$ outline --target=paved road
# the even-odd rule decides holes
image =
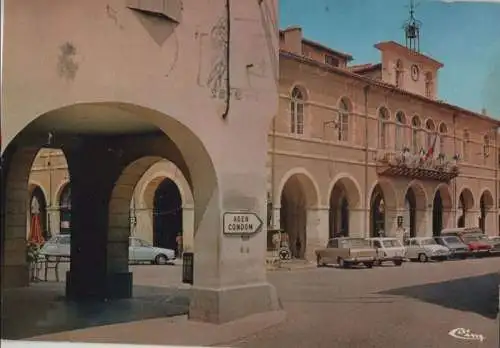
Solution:
[[[422,264],[408,262],[401,267],[390,266],[370,269],[352,269],[344,270],[332,268],[268,272],[268,278],[277,288],[287,316],[286,320],[275,326],[248,337],[225,343],[220,345],[245,348],[288,347],[351,347],[355,348],[390,347],[420,348],[425,347],[498,347],[496,313],[500,263],[500,258]],[[102,308],[85,308],[91,315],[74,323],[75,328],[103,324],[107,321],[112,322],[118,315],[124,322],[163,316],[169,311],[187,309],[186,304],[178,303],[182,299],[167,289],[180,283],[181,269],[180,265],[168,266],[133,266],[135,291],[135,298],[106,308],[109,318],[101,316]],[[56,300],[48,303],[40,312],[41,317],[31,316],[36,331],[57,332],[57,321],[71,322],[71,314],[81,314],[81,308],[73,309]],[[457,327],[464,327],[487,337],[484,342],[465,342],[449,337],[448,332]],[[56,294],[63,294],[63,284],[51,283],[35,292],[37,302],[41,295],[51,298]],[[23,313],[23,330],[26,334],[26,317]],[[45,325],[56,326],[56,330],[44,329]],[[29,309],[33,310],[32,302],[25,301]],[[107,337],[108,341],[120,341],[119,338]],[[53,292],[51,286],[57,286],[59,290]],[[17,303],[16,312],[23,312]],[[168,303],[175,299],[173,307]]]
[[[389,347],[421,348],[426,347],[498,347],[498,325],[495,319],[496,313],[500,265],[500,258],[484,259],[423,264],[407,263],[400,267],[387,266],[382,268],[345,270],[333,268],[325,268],[301,271],[270,273],[269,278],[277,287],[288,317],[284,323],[251,336],[227,344],[235,347],[291,347],[350,347],[354,348]],[[461,327],[470,329],[475,333],[487,336],[483,343],[460,341],[449,336],[448,331]]]

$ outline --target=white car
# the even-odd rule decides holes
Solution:
[[[429,260],[447,260],[450,256],[450,250],[444,246],[440,245],[431,237],[415,237],[407,240],[406,245],[406,257],[411,260],[417,260],[421,262],[426,262]]]
[[[176,258],[174,250],[155,247],[150,243],[141,239],[134,237],[129,237],[129,262],[148,262],[163,265]],[[71,235],[57,235],[44,244],[40,251],[43,256],[55,256],[70,257],[71,250],[70,249],[70,245]]]
[[[368,238],[373,248],[377,249],[377,258],[376,262],[379,266],[383,262],[387,261],[392,262],[397,266],[401,266],[405,257],[406,250],[399,240],[395,238],[383,237],[375,237],[373,238]]]

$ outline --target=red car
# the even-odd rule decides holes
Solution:
[[[462,238],[463,242],[467,245],[472,255],[478,256],[482,256],[487,255],[489,254],[491,249],[492,249],[492,245],[478,235],[463,235]]]

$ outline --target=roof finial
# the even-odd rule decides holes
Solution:
[[[404,27],[405,33],[406,47],[411,50],[418,52],[420,52],[420,34],[421,22],[415,18],[415,8],[419,5],[417,4],[416,6],[414,0],[410,0],[410,4],[409,9],[410,18],[406,21]]]

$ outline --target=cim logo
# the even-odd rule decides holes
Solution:
[[[484,336],[479,334],[475,334],[470,331],[472,330],[461,328],[457,328],[450,331],[449,330],[449,335],[455,338],[465,340],[477,340],[482,342],[487,338]]]

